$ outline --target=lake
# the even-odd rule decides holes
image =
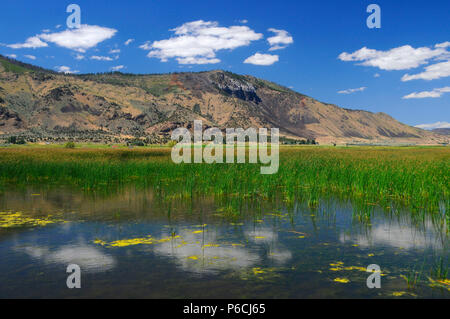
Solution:
[[[158,196],[154,191],[130,186],[110,190],[85,192],[61,186],[42,187],[9,187],[0,196],[0,298],[400,298],[450,298],[448,284],[434,281],[433,272],[443,271],[441,263],[448,266],[448,230],[443,220],[426,217],[411,219],[412,214],[405,208],[394,213],[387,207],[373,206],[370,218],[361,219],[351,201],[331,197],[321,199],[315,209],[304,203],[241,201],[237,205],[231,197],[199,196],[191,200]],[[82,289],[68,289],[66,284],[68,264],[78,264],[81,269]],[[366,272],[366,268],[373,263],[381,267],[381,289],[368,289],[366,282],[371,273]]]

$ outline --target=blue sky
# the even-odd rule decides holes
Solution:
[[[342,107],[386,113],[409,125],[427,124],[442,122],[439,126],[450,126],[450,2],[446,0],[417,1],[413,0],[383,0],[247,1],[149,1],[73,0],[68,2],[59,0],[39,1],[3,0],[0,15],[0,53],[33,64],[58,71],[85,73],[116,70],[133,73],[158,73],[223,69],[242,74],[249,74],[279,83],[324,102],[335,104]],[[81,29],[68,29],[66,8],[73,2],[81,7]],[[378,4],[381,9],[381,28],[368,29],[366,22],[368,15],[367,6],[372,3]]]

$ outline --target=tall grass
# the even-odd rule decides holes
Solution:
[[[377,206],[393,209],[400,206],[407,207],[420,218],[426,213],[431,213],[441,220],[448,220],[450,173],[450,149],[443,147],[377,148],[373,147],[343,148],[309,147],[281,147],[279,173],[272,175],[260,175],[260,165],[250,164],[186,164],[176,165],[170,160],[170,148],[153,148],[136,150],[108,149],[14,148],[0,149],[0,185],[55,184],[67,184],[87,189],[114,187],[131,183],[154,188],[161,196],[190,197],[200,194],[206,194],[251,199],[266,200],[281,199],[288,203],[292,203],[298,200],[307,201],[313,208],[321,197],[332,195],[357,200],[363,207]]]

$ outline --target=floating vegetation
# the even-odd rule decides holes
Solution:
[[[199,256],[190,256],[186,258],[189,258],[187,259],[194,260],[198,260],[199,258]]]
[[[429,277],[428,278],[429,282],[430,282],[429,286],[434,288],[438,287],[439,288],[448,289],[446,290],[450,291],[450,279],[441,279],[435,280]]]
[[[52,215],[48,215],[45,217],[39,217],[41,218],[28,216],[20,212],[0,212],[0,228],[9,228],[32,227],[42,227],[51,224],[59,223],[64,221],[53,217]]]
[[[150,245],[167,242],[175,239],[180,238],[180,236],[176,236],[159,239],[155,239],[150,234],[149,236],[141,238],[122,239],[120,240],[113,241],[108,243],[108,242],[98,239],[94,240],[93,242],[98,245],[109,247],[124,247],[142,245]]]
[[[367,269],[363,267],[357,266],[349,266],[345,267],[343,262],[338,262],[336,263],[329,263],[331,264],[329,265],[333,267],[329,269],[332,271],[351,271],[355,270],[365,272],[367,271]]]
[[[367,268],[359,266],[344,266],[344,263],[342,262],[336,262],[334,263],[330,263],[331,268],[329,268],[329,271],[335,272],[352,271],[367,272]],[[380,273],[380,276],[386,276],[386,274],[382,273]]]
[[[257,267],[253,267],[253,268],[246,270],[242,271],[239,273],[239,277],[243,280],[256,280],[254,279],[261,281],[271,281],[279,279],[281,276],[280,272],[287,270],[283,268],[276,268],[272,267],[268,268]]]
[[[348,283],[351,281],[349,279],[345,278],[336,278],[332,281],[340,283],[345,283],[343,284]]]
[[[99,239],[97,239],[93,241],[95,244],[103,246],[107,245],[108,244],[104,241]]]
[[[406,296],[417,297],[417,295],[413,293],[404,291],[395,291],[397,292],[393,292],[391,295],[395,297],[401,297]]]
[[[154,243],[154,241],[150,236],[147,238],[138,238],[130,239],[118,240],[110,243],[109,246],[114,247],[123,247],[139,245],[150,245]]]

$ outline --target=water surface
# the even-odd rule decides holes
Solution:
[[[249,202],[210,197],[201,197],[190,200],[168,197],[163,200],[150,190],[140,190],[130,187],[112,192],[86,193],[62,187],[9,189],[0,195],[0,211],[14,217],[0,229],[0,298],[119,298],[344,298],[423,297],[450,298],[448,286],[433,283],[429,278],[441,259],[448,265],[448,237],[445,224],[427,217],[412,219],[409,210],[394,211],[374,206],[370,219],[358,217],[352,203],[332,198],[323,199],[317,208],[311,209],[306,204],[277,202],[271,203]],[[82,288],[71,290],[66,287],[66,267],[70,264],[79,264],[82,272]],[[366,283],[369,274],[364,270],[371,264],[378,264],[382,270],[381,289],[368,289]],[[410,277],[415,271],[421,274],[415,285],[409,289],[403,276]]]

